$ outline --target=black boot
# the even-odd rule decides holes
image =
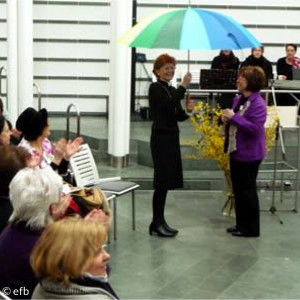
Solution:
[[[165,237],[173,237],[177,234],[175,233],[173,233],[167,230],[166,229],[163,224],[162,224],[158,226],[153,223],[151,223],[149,227],[149,233],[151,236],[154,231],[158,236]]]
[[[179,231],[177,229],[170,227],[167,223],[165,219],[163,221],[163,225],[167,231],[172,232],[170,233],[178,234]]]

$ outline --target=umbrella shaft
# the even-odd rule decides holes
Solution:
[[[188,64],[187,65],[187,71],[190,72],[190,50],[188,50],[187,55]]]

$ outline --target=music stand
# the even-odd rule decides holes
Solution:
[[[236,89],[237,71],[237,70],[230,69],[226,70],[220,69],[201,69],[200,74],[200,83],[201,89]]]
[[[236,90],[237,70],[230,69],[226,70],[220,69],[202,69],[200,72],[200,83],[201,89],[212,89],[212,90],[216,89],[225,90],[227,89]],[[227,94],[221,93],[220,96],[222,102],[218,102],[221,108],[231,108],[231,102],[234,97],[234,94]],[[213,94],[214,93],[210,93],[210,98],[212,102],[212,106],[214,106],[215,100]]]

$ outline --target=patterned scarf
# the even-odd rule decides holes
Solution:
[[[237,150],[237,144],[236,140],[237,126],[233,124],[230,123],[229,127],[228,140],[228,146],[227,153],[229,154]],[[246,101],[244,105],[240,107],[239,111],[235,113],[237,113],[242,116],[243,116],[250,106],[251,102],[249,99],[248,101]]]

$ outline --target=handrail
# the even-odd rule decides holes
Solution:
[[[70,111],[73,106],[76,110],[77,118],[77,136],[80,136],[80,111],[77,105],[73,103],[72,103],[68,106],[67,110],[67,114],[66,131],[66,136],[67,140],[69,139],[70,131]]]
[[[103,97],[106,99],[106,119],[110,118],[109,117],[109,96],[107,96]]]
[[[38,110],[40,110],[42,105],[42,99],[41,92],[40,88],[38,84],[34,82],[33,85],[36,89],[38,94]]]
[[[5,71],[7,76],[7,70],[5,66],[2,66],[0,69],[0,98],[2,95],[2,74],[5,69]],[[6,111],[8,108],[8,79],[6,75]]]

